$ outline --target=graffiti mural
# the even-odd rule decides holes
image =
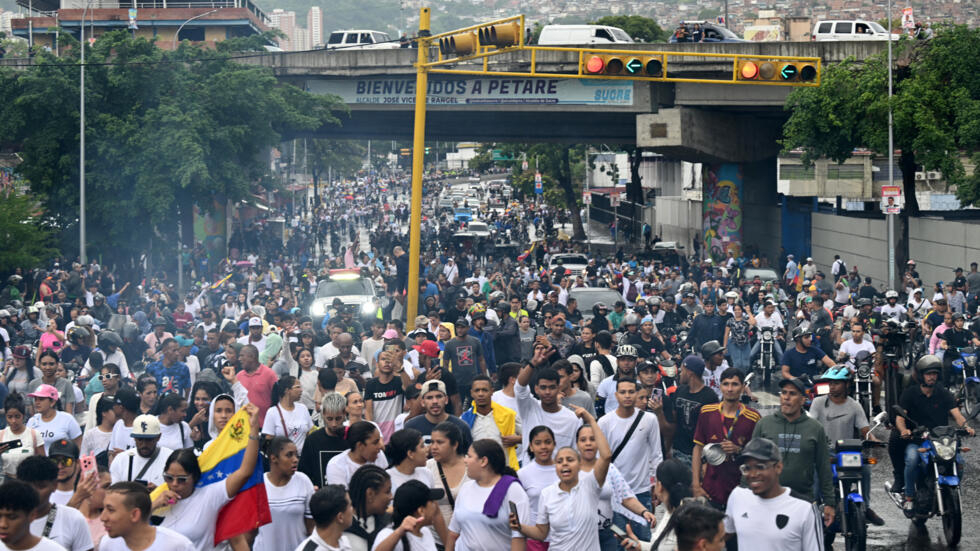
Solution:
[[[725,163],[727,164],[704,165],[702,197],[704,249],[707,256],[717,261],[722,261],[730,250],[736,258],[741,255],[742,222],[742,173],[740,164]]]

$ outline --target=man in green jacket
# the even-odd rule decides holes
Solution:
[[[755,426],[752,438],[766,438],[776,442],[782,453],[784,467],[780,476],[780,484],[789,487],[795,496],[811,502],[817,500],[813,493],[815,472],[818,479],[823,503],[823,519],[826,527],[834,521],[836,500],[830,463],[827,437],[821,423],[802,412],[805,399],[805,387],[799,379],[783,379],[780,383],[780,411],[762,418]]]

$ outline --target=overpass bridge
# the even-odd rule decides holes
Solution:
[[[783,86],[601,80],[461,76],[432,73],[429,77],[427,139],[453,141],[537,141],[639,144],[684,160],[750,162],[775,157],[780,147],[775,143],[787,115],[782,106],[792,87]],[[412,137],[416,49],[395,49],[391,50],[322,50],[276,53],[242,59],[247,63],[268,67],[280,78],[315,93],[338,95],[352,110],[342,127],[325,127],[315,136],[335,138],[407,139]],[[754,56],[820,57],[824,66],[852,58],[863,60],[886,49],[885,42],[795,42],[614,45],[618,49],[726,54]],[[690,56],[670,59],[670,75],[697,78],[721,78],[731,74],[731,63],[708,58]],[[574,73],[579,59],[573,52],[541,51],[536,54],[537,71]],[[531,63],[528,54],[516,50],[490,58],[496,70],[527,71]]]

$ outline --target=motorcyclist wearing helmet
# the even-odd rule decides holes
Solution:
[[[32,342],[36,341],[44,330],[39,319],[40,312],[38,306],[31,306],[27,308],[27,318],[21,322],[21,331],[25,342]]]
[[[625,344],[638,335],[641,318],[638,314],[631,312],[624,317],[621,326],[624,330],[620,335],[618,342],[618,345],[623,345]]]
[[[821,423],[829,441],[834,443],[838,440],[858,438],[864,439],[869,438],[870,427],[869,422],[860,404],[848,395],[848,387],[851,377],[851,371],[847,365],[836,365],[825,372],[818,380],[829,383],[829,393],[814,399],[809,410],[809,415]],[[862,493],[869,506],[866,514],[869,521],[878,526],[884,525],[884,520],[870,509],[871,485],[871,466],[865,463],[862,467]]]
[[[912,517],[915,492],[915,483],[921,468],[918,450],[920,443],[913,441],[909,420],[928,429],[949,424],[950,417],[954,420],[956,425],[966,430],[971,436],[975,434],[958,407],[956,400],[950,392],[937,384],[942,368],[942,361],[935,355],[926,355],[919,359],[915,366],[918,385],[912,385],[905,389],[898,403],[908,415],[908,419],[902,416],[896,416],[895,424],[901,438],[906,441],[904,457],[904,475],[903,484],[893,484],[892,491],[898,494],[900,486],[904,491],[905,501],[903,509],[907,517]]]
[[[699,350],[703,344],[709,341],[715,340],[720,342],[724,340],[724,332],[728,318],[720,315],[715,311],[715,302],[707,301],[704,304],[704,313],[697,315],[691,323],[691,328],[688,334],[687,342],[692,348],[692,350]],[[725,302],[725,298],[720,298],[715,301]]]
[[[624,343],[634,346],[637,350],[640,358],[645,360],[648,359],[654,362],[670,357],[663,340],[657,330],[652,316],[648,315],[641,319],[639,331],[627,339]]]
[[[771,299],[766,299],[761,312],[755,317],[756,329],[761,329],[767,327],[772,327],[776,332],[773,344],[775,360],[778,365],[783,354],[782,340],[786,329],[781,315],[776,308],[776,302]],[[761,347],[761,343],[758,339],[753,346],[750,353],[750,358],[754,360],[759,355]]]
[[[980,346],[980,341],[973,336],[972,332],[964,328],[965,322],[965,316],[959,312],[952,314],[952,320],[953,326],[947,329],[943,333],[939,335],[939,340],[938,347],[946,351],[943,355],[943,375],[942,379],[948,387],[951,382],[951,376],[950,369],[952,365],[952,361],[960,358],[960,349],[972,346]]]
[[[881,314],[884,319],[896,319],[899,321],[905,321],[907,314],[907,309],[902,305],[898,303],[899,293],[894,290],[890,290],[885,293],[887,304],[881,307]]]
[[[820,372],[822,363],[825,370],[834,367],[833,361],[819,348],[812,345],[812,334],[807,326],[801,324],[794,328],[792,336],[795,345],[782,355],[781,368],[783,378],[798,378],[803,376],[816,377]]]
[[[87,360],[91,352],[91,348],[87,344],[89,340],[89,330],[81,326],[75,326],[67,334],[68,345],[61,350],[60,354],[61,360],[65,367],[77,372]]]
[[[99,321],[103,327],[109,320],[112,314],[111,308],[107,305],[105,296],[101,293],[95,293],[93,297],[93,305],[89,310],[89,314]]]
[[[121,337],[113,331],[105,330],[100,333],[98,337],[98,347],[95,351],[103,356],[103,365],[108,364],[113,364],[117,365],[123,378],[127,379],[131,377],[127,359],[122,349],[123,341]],[[79,376],[86,377],[97,375],[97,370],[87,361]]]
[[[602,302],[598,302],[593,305],[592,310],[593,316],[588,325],[592,330],[593,335],[601,331],[612,331],[612,325],[607,316],[609,313],[607,305]]]

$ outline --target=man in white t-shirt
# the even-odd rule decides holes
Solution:
[[[193,551],[194,547],[188,538],[168,528],[151,526],[149,522],[151,507],[151,501],[148,489],[143,485],[132,482],[117,482],[108,488],[104,500],[104,507],[101,518],[107,534],[99,543],[99,551],[129,551],[136,549],[143,551]]]
[[[64,548],[50,539],[32,534],[30,530],[33,512],[38,506],[40,501],[37,491],[26,483],[15,480],[9,480],[0,487],[0,514],[5,520],[4,538],[0,542],[0,550],[14,549],[36,551],[64,551]]]
[[[350,551],[351,547],[344,534],[345,530],[352,525],[354,512],[352,505],[344,487],[336,485],[328,485],[314,493],[310,500],[309,507],[315,526],[312,534],[297,547],[295,551]]]
[[[776,443],[764,438],[754,438],[743,449],[737,460],[748,487],[738,487],[733,490],[728,499],[726,510],[725,529],[728,534],[735,534],[739,549],[778,549],[782,551],[823,551],[823,525],[821,517],[813,504],[791,496],[789,488],[780,485],[779,478],[783,468],[780,450]]]
[[[30,530],[33,535],[47,537],[68,551],[91,551],[94,547],[85,517],[75,508],[50,503],[50,498],[56,487],[58,467],[50,458],[39,456],[32,456],[24,459],[17,469],[17,479],[32,486],[40,498],[38,506],[34,511],[34,519],[30,524]]]
[[[621,378],[615,382],[618,407],[613,411],[607,412],[598,422],[599,427],[608,440],[610,448],[613,452],[613,462],[637,498],[647,510],[652,510],[651,477],[663,459],[658,419],[655,413],[634,408],[638,385],[635,379]],[[648,525],[629,520],[634,533],[642,540],[646,541],[650,539],[650,529]],[[613,523],[625,529],[628,518],[616,512]],[[630,435],[630,429],[635,423],[635,427]]]
[[[116,455],[110,466],[110,474],[112,482],[146,481],[153,487],[163,484],[163,473],[166,461],[173,450],[158,445],[161,437],[160,424],[156,416],[145,414],[135,418],[131,435],[136,446]]]
[[[555,453],[563,447],[574,445],[576,430],[582,424],[572,411],[562,406],[559,400],[558,386],[560,378],[556,371],[545,367],[548,348],[544,343],[538,342],[535,347],[532,359],[522,367],[514,387],[519,417],[522,421],[522,449],[528,449],[530,432],[536,427],[542,425],[550,427],[555,435]],[[538,398],[533,397],[529,386],[533,375],[536,379],[534,391]]]
[[[860,322],[856,322],[851,325],[851,339],[845,341],[841,344],[840,351],[841,358],[846,354],[848,358],[846,363],[850,369],[855,369],[855,365],[854,360],[859,352],[865,351],[872,355],[875,353],[875,345],[868,339],[864,339],[864,327]]]

